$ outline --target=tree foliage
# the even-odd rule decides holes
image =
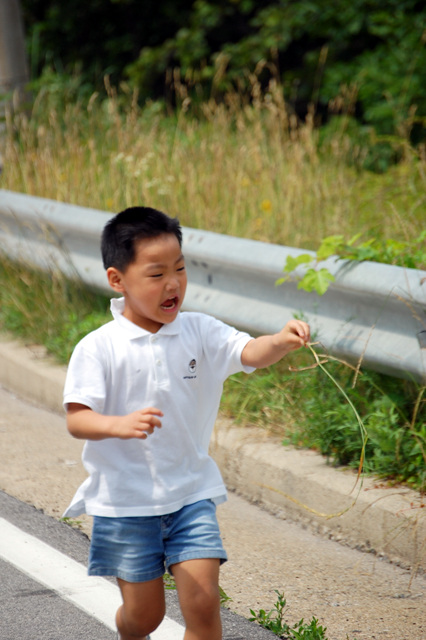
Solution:
[[[161,2],[130,0],[75,0],[65,3],[58,0],[22,0],[27,29],[32,68],[36,76],[47,63],[68,72],[77,64],[86,80],[99,86],[105,74],[110,74],[114,83],[125,80],[138,89],[141,99],[157,99],[163,95],[171,70],[179,70],[180,81],[196,87],[203,96],[220,95],[232,88],[242,92],[250,90],[254,76],[264,89],[273,77],[282,84],[288,105],[302,118],[311,108],[325,120],[332,114],[351,113],[362,123],[373,126],[380,135],[411,135],[416,142],[425,136],[426,100],[426,4],[415,0],[337,0],[333,3],[323,0],[165,0]]]
[[[84,81],[88,81],[95,88],[102,87],[104,75],[110,75],[113,83],[117,83],[122,79],[125,66],[138,58],[142,46],[155,47],[159,46],[168,38],[173,37],[182,24],[188,19],[192,3],[187,0],[162,0],[161,3],[154,0],[72,0],[66,2],[60,0],[21,0],[24,19],[27,33],[28,51],[33,78],[38,77],[46,66],[51,66],[57,73],[71,73],[78,69]]]

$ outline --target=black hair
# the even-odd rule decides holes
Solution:
[[[104,268],[114,267],[124,272],[128,266],[135,260],[136,250],[136,244],[138,240],[157,237],[163,234],[172,234],[176,236],[180,246],[182,245],[182,230],[178,219],[170,217],[164,213],[153,208],[137,206],[128,208],[114,216],[104,227],[101,240],[101,250]]]

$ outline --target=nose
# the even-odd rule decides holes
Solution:
[[[166,289],[169,291],[174,291],[178,288],[179,284],[179,283],[178,279],[174,276],[173,276],[169,278],[166,284]]]

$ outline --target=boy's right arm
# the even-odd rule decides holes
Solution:
[[[113,438],[128,439],[135,438],[144,439],[153,432],[155,427],[161,428],[161,418],[163,414],[159,409],[151,407],[140,410],[124,416],[109,416],[98,413],[89,408],[88,406],[76,403],[69,403],[67,406],[67,427],[72,436],[76,438],[90,440],[100,440],[108,438]]]

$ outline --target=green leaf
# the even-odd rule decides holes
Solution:
[[[362,233],[357,233],[348,240],[347,245],[349,246],[353,246],[357,240],[361,237]]]
[[[344,240],[343,235],[335,235],[324,238],[317,252],[317,260],[320,261],[324,260],[334,255],[338,254],[344,244]]]
[[[334,276],[326,269],[324,268],[319,270],[309,269],[305,275],[298,284],[298,289],[303,289],[309,292],[316,291],[318,295],[323,295],[328,289],[331,282],[335,281]]]
[[[309,254],[302,254],[295,258],[292,256],[288,256],[283,270],[286,273],[290,273],[294,271],[297,267],[303,264],[307,264],[313,261],[315,259]]]

